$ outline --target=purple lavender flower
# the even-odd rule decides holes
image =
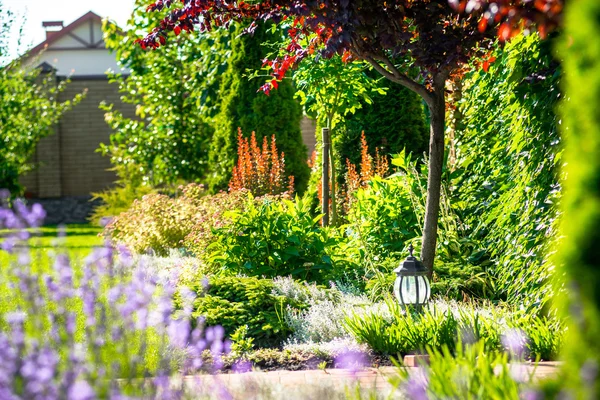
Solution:
[[[412,400],[427,400],[430,398],[427,394],[428,378],[423,368],[418,368],[410,372],[409,378],[402,386],[402,388],[408,398]]]
[[[24,249],[23,249],[18,252],[18,256],[17,261],[21,266],[25,266],[29,264],[31,262],[31,258],[28,250]]]
[[[356,372],[361,369],[369,365],[369,357],[363,352],[355,350],[346,349],[342,349],[342,351],[334,357],[334,366],[337,368],[341,368],[346,369],[352,372]]]
[[[180,319],[178,320],[171,320],[168,326],[167,331],[171,344],[179,348],[185,348],[188,342],[189,334],[189,321],[185,319]]]
[[[502,338],[502,343],[504,347],[508,350],[513,357],[521,358],[524,354],[525,348],[527,342],[527,338],[522,330],[516,328],[512,328],[505,332]]]
[[[96,394],[92,388],[87,382],[83,380],[79,380],[71,387],[67,395],[69,400],[91,400],[96,399]]]
[[[247,360],[240,359],[240,360],[235,361],[231,368],[234,373],[242,373],[251,372],[252,370],[252,362],[251,362]]]
[[[543,400],[546,396],[541,392],[537,390],[531,389],[527,389],[523,391],[522,391],[520,395],[520,399],[525,400]]]
[[[180,294],[183,304],[183,314],[186,318],[190,317],[193,311],[193,303],[196,298],[196,293],[186,287],[182,287],[180,290]]]
[[[8,237],[3,241],[1,245],[2,249],[10,253],[12,253],[12,251],[17,242],[17,238],[13,237]]]
[[[24,217],[29,227],[37,227],[41,226],[46,216],[46,212],[41,205],[36,203],[31,207],[31,211],[25,214]]]
[[[113,218],[111,217],[102,217],[101,219],[100,217],[99,223],[100,227],[104,228],[105,227],[109,224],[110,224]]]
[[[130,251],[126,246],[122,245],[118,245],[117,248],[119,255],[119,261],[122,265],[126,267],[130,267],[132,266],[134,261],[132,255]]]

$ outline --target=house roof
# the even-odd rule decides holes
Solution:
[[[60,30],[55,32],[44,41],[30,50],[27,54],[28,56],[35,55],[57,41],[63,38],[71,33],[79,27],[91,20],[96,21],[100,23],[102,22],[102,18],[90,10],[89,12],[79,18],[75,21]]]

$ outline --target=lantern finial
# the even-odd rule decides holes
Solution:
[[[411,257],[413,257],[413,254],[414,248],[412,244],[413,243],[410,243],[409,248],[409,252]]]

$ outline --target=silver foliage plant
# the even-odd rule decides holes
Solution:
[[[284,317],[286,322],[293,332],[291,338],[287,341],[287,345],[325,343],[339,339],[352,340],[344,325],[345,316],[351,312],[375,311],[386,315],[386,304],[373,303],[366,295],[351,294],[352,291],[342,291],[338,289],[338,285],[332,283],[330,289],[311,284],[298,282],[289,277],[279,277],[274,279],[274,294],[285,296],[309,305],[306,310],[299,311],[290,307],[286,309]]]

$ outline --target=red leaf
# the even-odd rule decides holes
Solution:
[[[544,24],[540,24],[538,27],[538,32],[540,36],[542,39],[546,39],[547,37],[547,32],[546,25]]]
[[[349,51],[348,51],[344,52],[344,53],[342,57],[342,60],[344,63],[348,62],[349,58],[350,60],[351,54]]]
[[[509,24],[505,22],[499,27],[498,34],[500,40],[502,41],[506,41],[510,36],[511,32],[511,28]]]
[[[480,21],[478,25],[478,29],[480,33],[482,33],[486,30],[488,23],[488,19],[484,17],[480,20]]]
[[[181,30],[180,26],[175,26],[173,30],[176,36],[178,36],[181,32]]]
[[[484,61],[486,62],[483,62],[482,66],[483,70],[487,73],[489,69],[490,63],[488,61]]]
[[[276,89],[278,88],[278,83],[276,79],[273,79],[271,82],[272,87]]]

